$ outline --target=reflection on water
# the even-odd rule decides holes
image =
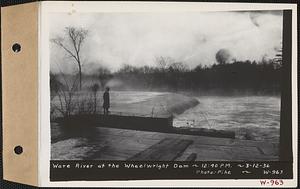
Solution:
[[[279,140],[280,116],[280,98],[278,97],[257,96],[237,97],[203,96],[205,97],[199,97],[200,104],[197,106],[184,112],[184,113],[175,117],[174,124],[175,127],[192,127],[207,128],[227,130],[232,130],[236,132],[236,137],[241,139],[262,140],[270,140],[278,142]]]

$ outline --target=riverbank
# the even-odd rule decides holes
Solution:
[[[181,94],[165,92],[150,92],[128,91],[111,91],[110,94],[110,107],[109,111],[113,114],[128,115],[132,115],[152,117],[167,117],[171,115],[176,115],[180,114],[186,110],[196,106],[200,103],[195,97],[188,96]],[[72,98],[73,108],[71,113],[73,114],[80,111],[88,109],[90,107],[82,107],[80,103],[90,100],[90,94],[86,91],[82,91],[75,94]],[[61,107],[58,95],[51,100],[51,106],[53,111],[51,115],[52,120],[62,116],[61,113],[54,107]],[[103,102],[102,97],[102,92],[97,92],[96,100],[92,99],[93,106],[97,107],[94,113],[101,114],[103,110],[102,106]],[[80,106],[82,110],[77,110]]]
[[[74,132],[75,128],[82,130],[79,128],[92,127],[103,127],[118,128],[157,132],[174,133],[191,135],[208,136],[216,137],[235,138],[235,134],[233,131],[229,131],[203,128],[179,127],[173,127],[173,118],[198,105],[200,103],[196,98],[174,93],[152,93],[142,96],[138,95],[141,93],[135,92],[135,94],[120,92],[115,92],[111,94],[112,98],[112,104],[111,111],[109,116],[104,116],[100,113],[72,115],[66,118],[58,118],[54,121],[59,123],[63,127],[67,127],[65,132],[67,136],[69,133]],[[52,137],[52,140],[56,140],[56,137]],[[60,128],[61,132],[65,129],[64,128]]]

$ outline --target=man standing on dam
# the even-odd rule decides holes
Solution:
[[[106,89],[103,95],[103,105],[104,115],[108,115],[109,111],[110,103],[110,98],[109,89],[110,91],[109,87],[106,87]]]

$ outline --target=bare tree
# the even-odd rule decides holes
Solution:
[[[66,27],[65,30],[65,36],[63,37],[57,37],[51,40],[53,43],[57,45],[65,51],[69,57],[73,58],[77,64],[78,68],[79,80],[79,87],[81,90],[82,84],[82,63],[80,54],[83,43],[85,40],[88,33],[88,31],[82,28]]]
[[[50,98],[51,100],[56,96],[59,91],[59,90],[63,85],[59,80],[57,74],[55,74],[51,72],[50,73],[50,91],[51,93]]]
[[[70,79],[70,82],[65,75],[61,75],[64,82],[63,87],[58,90],[58,95],[59,105],[57,106],[56,107],[53,103],[53,107],[60,112],[63,116],[64,117],[69,117],[75,110],[75,102],[74,104],[76,93],[76,89],[78,84],[78,80],[77,77],[75,78]]]
[[[169,65],[173,62],[175,62],[171,59],[173,58],[160,56],[155,58],[155,62],[157,66],[159,69],[159,70],[164,71],[165,71],[165,70],[168,66]]]
[[[188,71],[188,66],[185,64],[181,62],[175,62],[169,65],[169,71],[178,72],[184,72]]]
[[[90,87],[93,97],[94,112],[94,115],[97,111],[97,93],[100,87],[100,86],[96,83],[94,84]]]

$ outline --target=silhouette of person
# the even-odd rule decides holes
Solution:
[[[110,91],[109,87],[106,87],[106,89],[103,95],[103,103],[104,115],[108,115],[109,111],[110,103],[110,98],[109,89]]]

